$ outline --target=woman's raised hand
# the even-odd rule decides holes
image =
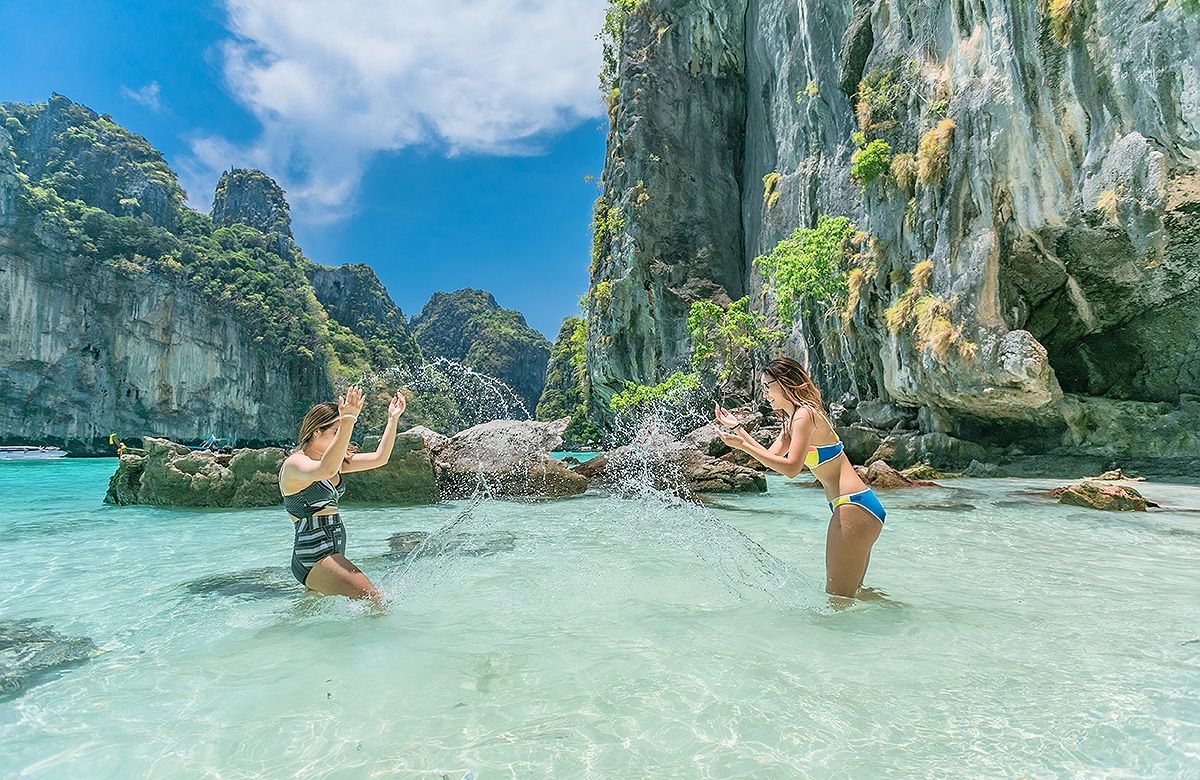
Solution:
[[[718,426],[730,429],[736,428],[740,423],[738,419],[730,412],[718,404],[715,407],[715,415],[714,419]]]
[[[350,386],[344,396],[340,396],[338,400],[339,414],[351,414],[356,416],[360,413],[365,401],[362,391],[356,386]]]
[[[398,389],[396,393],[392,398],[388,409],[388,415],[389,419],[397,419],[402,415],[406,408],[406,398]]]

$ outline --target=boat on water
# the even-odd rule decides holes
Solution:
[[[0,446],[0,460],[44,460],[60,458],[67,456],[67,452],[55,446],[38,446],[18,445],[16,446]]]

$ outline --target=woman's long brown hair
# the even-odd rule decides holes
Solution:
[[[305,416],[301,424],[297,441],[297,445],[293,452],[305,450],[315,435],[337,423],[340,417],[338,405],[333,402],[322,402],[313,406]],[[359,449],[354,445],[350,445],[347,449],[345,460]]]
[[[778,381],[785,397],[797,407],[806,406],[812,408],[823,416],[826,416],[821,393],[803,365],[791,358],[783,357],[771,361],[763,370],[763,375]]]

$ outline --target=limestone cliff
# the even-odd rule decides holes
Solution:
[[[300,416],[311,403],[331,396],[341,359],[329,336],[333,326],[301,269],[309,263],[289,241],[283,254],[274,238],[286,232],[286,216],[277,212],[269,234],[235,219],[236,209],[218,209],[222,225],[182,205],[183,193],[161,156],[142,139],[85,107],[57,95],[44,105],[0,104],[0,440],[54,443],[77,453],[112,453],[107,438],[159,435],[194,441],[213,434],[247,444],[291,441]],[[367,352],[361,340],[351,334],[349,351]]]
[[[232,169],[222,175],[215,190],[211,215],[214,226],[225,227],[241,224],[251,227],[262,233],[281,256],[286,256],[293,250],[290,211],[283,189],[272,179],[260,171],[249,169]]]
[[[613,46],[617,56],[596,265],[593,270],[588,372],[597,416],[624,379],[647,382],[683,365],[687,349],[683,328],[687,305],[704,296],[721,302],[745,293],[790,332],[784,351],[810,364],[829,400],[877,400],[916,410],[914,436],[937,434],[993,446],[1011,455],[1061,451],[1136,458],[1200,458],[1194,400],[1200,393],[1200,40],[1200,14],[1191,2],[963,3],[900,0],[801,2],[790,0],[646,0],[629,4]],[[776,291],[754,262],[797,228],[813,228],[822,215],[849,217],[859,233],[850,294],[836,313],[815,306],[792,322],[778,318]]]
[[[521,313],[500,307],[491,294],[480,290],[464,289],[452,293],[438,292],[432,296],[412,322],[413,333],[426,359],[447,358],[503,381],[512,388],[530,413],[535,409],[544,385],[550,345],[544,336],[530,328]]]
[[[378,369],[400,366],[412,366],[421,363],[422,356],[403,312],[392,300],[371,267],[364,264],[348,264],[334,268],[309,263],[306,272],[318,300],[332,319],[345,326],[364,342],[371,354],[374,367]]]
[[[565,449],[574,449],[599,443],[603,438],[603,433],[588,419],[588,387],[585,373],[586,361],[587,323],[579,317],[568,317],[564,321],[550,351],[544,387],[538,402],[535,415],[538,420],[550,421],[569,416],[570,422],[563,435]]]

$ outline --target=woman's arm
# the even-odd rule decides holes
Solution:
[[[732,433],[720,432],[720,436],[727,445],[746,452],[769,468],[789,478],[794,478],[805,469],[804,463],[813,426],[811,412],[806,409],[799,409],[793,417],[788,437],[790,441],[782,454],[778,454],[774,451],[782,446],[784,438],[784,430],[770,449],[763,447],[741,428]]]
[[[363,471],[381,467],[387,463],[393,450],[398,426],[398,421],[406,406],[406,398],[398,391],[390,403],[388,411],[388,419],[382,436],[376,450],[372,453],[356,453],[350,456],[340,469],[345,473]]]
[[[284,480],[302,480],[306,483],[299,490],[314,482],[331,478],[340,471],[349,445],[355,422],[362,408],[364,401],[363,393],[357,387],[351,386],[347,391],[346,395],[338,398],[339,414],[339,427],[338,434],[319,460],[307,456],[287,458],[284,465]]]

